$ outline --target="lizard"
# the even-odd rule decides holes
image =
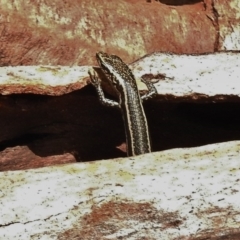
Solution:
[[[107,79],[117,92],[119,97],[119,102],[115,101],[105,98],[101,85],[100,79],[97,75],[97,72],[92,69],[88,71],[92,85],[95,87],[100,101],[103,105],[120,108],[121,110],[124,122],[125,128],[127,151],[127,156],[134,156],[142,154],[151,152],[151,146],[148,125],[145,113],[143,108],[142,101],[150,98],[157,94],[157,91],[152,82],[150,82],[142,78],[141,80],[147,87],[149,91],[141,97],[140,95],[137,86],[136,80],[131,70],[128,65],[123,62],[121,58],[115,55],[111,55],[103,52],[97,52],[96,57],[97,61],[102,71]]]

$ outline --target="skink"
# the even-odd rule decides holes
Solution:
[[[91,82],[96,89],[101,103],[108,106],[117,107],[121,109],[125,127],[126,138],[127,148],[127,152],[128,156],[133,156],[151,152],[151,146],[149,134],[148,125],[145,113],[143,108],[142,101],[148,99],[152,97],[158,92],[152,83],[143,79],[140,80],[145,83],[149,91],[149,92],[142,96],[140,96],[137,86],[136,80],[132,72],[128,66],[118,56],[114,55],[110,55],[101,51],[96,54],[96,58],[101,69],[112,86],[116,89],[119,96],[119,102],[118,102],[105,98],[101,85],[100,80],[94,70],[89,71]]]

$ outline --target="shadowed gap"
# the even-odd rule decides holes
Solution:
[[[164,3],[162,4],[177,6],[185,5],[189,5],[199,3],[204,1],[200,0],[159,0],[159,2]]]
[[[88,161],[100,159],[106,159],[125,156],[127,155],[116,147],[125,142],[125,132],[121,112],[116,109],[103,106],[99,103],[95,90],[92,86],[88,86],[83,89],[58,97],[43,96],[26,94],[27,95],[20,95],[0,96],[0,103],[1,116],[0,121],[0,149],[1,151],[8,147],[12,147],[20,145],[26,145],[37,155],[43,157],[54,155],[59,155],[65,153],[71,153],[76,157],[77,161]],[[235,140],[240,140],[240,103],[183,103],[164,101],[160,101],[154,99],[143,103],[148,121],[150,132],[153,151],[157,151],[174,148],[199,146],[207,144]]]

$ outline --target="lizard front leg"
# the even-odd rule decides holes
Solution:
[[[91,83],[95,88],[97,92],[100,103],[106,106],[116,107],[120,108],[120,106],[118,102],[105,98],[101,85],[101,82],[98,76],[97,75],[96,71],[95,71],[92,69],[88,71],[91,81]]]
[[[146,85],[148,89],[148,93],[147,93],[142,96],[141,97],[142,101],[146,100],[153,97],[153,96],[157,95],[157,90],[151,81],[149,81],[143,78],[141,78],[141,81]]]

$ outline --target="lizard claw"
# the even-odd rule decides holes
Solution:
[[[93,70],[95,69],[90,69],[88,72],[89,75],[91,80],[92,85],[97,86],[101,85],[100,84],[100,80],[97,75],[96,71]]]

